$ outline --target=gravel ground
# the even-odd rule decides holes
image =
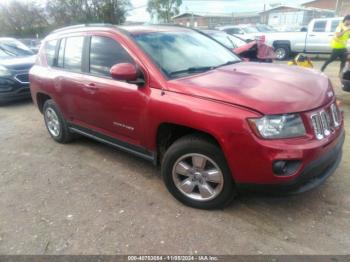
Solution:
[[[338,170],[325,184],[313,191],[298,196],[288,197],[271,197],[260,194],[247,194],[239,196],[233,204],[225,210],[205,211],[188,208],[177,202],[166,190],[159,175],[159,170],[147,162],[99,143],[82,138],[69,145],[60,145],[50,139],[43,122],[42,116],[29,100],[0,107],[0,254],[224,254],[349,254],[350,246],[350,163],[349,138],[345,143],[343,160]],[[338,62],[328,67],[327,73],[332,79],[346,116],[346,128],[349,130],[350,94],[340,90],[337,78]],[[315,62],[318,69],[321,62]]]

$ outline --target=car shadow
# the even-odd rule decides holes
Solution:
[[[8,108],[15,107],[23,105],[33,104],[33,102],[31,98],[26,98],[22,99],[13,101],[5,102],[0,102],[0,108]]]

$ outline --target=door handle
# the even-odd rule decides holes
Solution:
[[[96,83],[87,83],[89,84],[85,84],[85,87],[91,90],[95,90],[94,91],[98,90],[98,87],[94,84]]]
[[[317,35],[311,34],[308,36],[313,37]]]

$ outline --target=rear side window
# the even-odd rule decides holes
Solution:
[[[326,30],[327,21],[323,20],[325,21],[316,21],[314,24],[313,32],[325,32]]]
[[[81,72],[82,62],[82,58],[83,48],[84,38],[83,36],[79,37],[72,37],[66,38],[65,50],[64,51],[63,67],[71,71],[77,72]]]
[[[335,32],[337,27],[340,23],[342,21],[338,20],[333,20],[331,24],[331,32]]]
[[[64,65],[64,57],[65,45],[66,39],[64,38],[62,39],[61,40],[60,45],[58,53],[57,63],[57,67],[62,67],[63,69]]]
[[[48,65],[51,66],[53,66],[54,62],[56,47],[58,40],[53,40],[46,42],[45,49],[45,53]]]
[[[133,60],[119,43],[112,39],[107,37],[93,36],[91,37],[90,56],[90,73],[105,76],[110,76],[110,68],[114,65],[120,63],[133,63]]]

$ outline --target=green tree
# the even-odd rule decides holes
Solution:
[[[105,1],[97,0],[52,0],[47,2],[47,10],[49,17],[53,20],[52,23],[56,26],[63,26],[82,23],[101,23],[122,24],[126,20],[127,10],[131,5],[129,0],[103,0]]]
[[[25,37],[31,36],[32,37],[43,33],[48,25],[48,23],[44,13],[44,9],[34,1],[29,1],[25,2],[13,0],[6,4],[0,3],[0,35],[4,36]]]
[[[158,21],[166,23],[170,23],[171,22],[171,18],[176,15],[179,14],[179,9],[182,4],[182,0],[148,0],[147,10],[150,14],[152,18],[156,17]]]

